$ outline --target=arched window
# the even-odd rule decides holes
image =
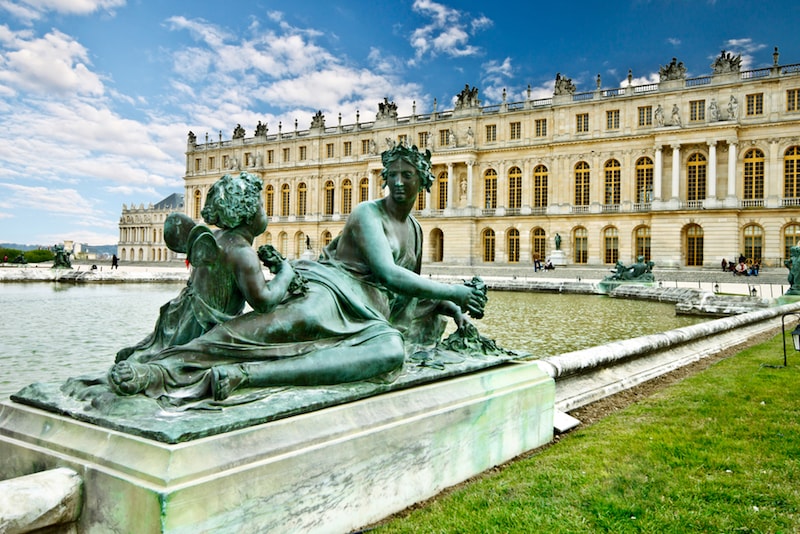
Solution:
[[[264,243],[270,245],[272,245],[272,236],[270,232],[266,232],[264,235]]]
[[[369,200],[369,178],[362,178],[359,183],[359,203],[364,202]]]
[[[194,194],[193,213],[193,218],[197,220],[201,218],[202,200],[202,194],[199,190],[195,190]]]
[[[444,241],[443,233],[441,229],[436,228],[432,230],[430,235],[431,247],[431,262],[443,262],[443,239]]]
[[[268,216],[271,217],[274,215],[274,189],[271,184],[267,186],[265,192],[265,198],[264,202],[265,206],[265,210]]]
[[[693,223],[687,227],[685,232],[686,244],[686,262],[687,266],[703,266],[703,261],[704,233],[702,227]]]
[[[522,172],[519,167],[513,166],[508,173],[508,208],[513,209],[520,209],[522,204]]]
[[[763,243],[763,230],[761,226],[753,224],[744,227],[743,232],[744,253],[745,257],[754,261],[760,261],[762,257]]]
[[[619,259],[619,235],[617,227],[607,227],[603,232],[604,258],[604,262],[607,264],[615,264]]]
[[[574,204],[577,206],[589,206],[590,178],[590,168],[587,162],[581,161],[576,164],[574,170],[574,194]]]
[[[635,237],[635,245],[636,257],[644,256],[645,261],[650,261],[651,255],[651,242],[650,227],[646,226],[640,226],[635,229],[634,235]]]
[[[483,257],[483,262],[495,262],[495,232],[491,229],[485,229],[482,233]]]
[[[751,149],[744,154],[744,191],[743,200],[760,200],[764,198],[764,155],[762,151],[758,149]]]
[[[350,179],[345,179],[342,184],[342,201],[341,214],[349,214],[352,209],[352,183]]]
[[[784,237],[783,241],[784,243],[784,259],[788,259],[791,258],[790,249],[793,246],[800,244],[800,225],[796,224],[791,224],[784,227],[783,231]]]
[[[706,196],[706,181],[707,165],[705,156],[699,153],[694,153],[689,158],[687,164],[687,200],[691,202],[704,200]]]
[[[286,232],[280,232],[278,236],[278,250],[284,257],[287,255],[288,243],[288,236]]]
[[[295,235],[295,249],[294,253],[296,258],[300,258],[303,253],[306,249],[306,242],[305,235],[302,231],[298,231]]]
[[[305,216],[307,213],[307,187],[305,182],[301,182],[298,186],[298,195],[297,216]]]
[[[532,232],[532,241],[531,245],[532,255],[532,260],[544,260],[546,256],[546,235],[544,229],[537,227]]]
[[[586,264],[588,261],[588,231],[582,227],[577,227],[573,232],[574,253],[573,256],[575,264]]]
[[[485,209],[497,209],[497,172],[493,169],[488,169],[484,175],[484,205]]]
[[[448,176],[447,171],[440,173],[437,179],[437,190],[438,196],[437,209],[444,210],[447,206]]]
[[[332,240],[332,236],[330,232],[326,230],[322,234],[321,238],[322,242],[322,246],[325,247],[330,244]]]
[[[794,146],[787,149],[784,155],[784,198],[790,198],[795,199],[800,197],[800,147]]]
[[[507,242],[508,263],[518,263],[520,259],[520,235],[518,229],[512,228],[506,232]]]
[[[289,215],[290,211],[290,188],[289,184],[283,184],[281,192],[281,216],[285,217]]]
[[[654,168],[653,161],[648,157],[642,157],[637,160],[635,168],[636,174],[636,203],[639,204],[651,203],[653,198],[653,184]]]
[[[334,185],[333,181],[327,180],[324,187],[325,195],[324,214],[329,216],[333,214],[334,208]]]
[[[533,185],[533,208],[546,208],[548,204],[548,170],[546,166],[542,165],[538,165],[534,168],[533,175],[534,182]]]
[[[605,181],[604,204],[609,205],[620,205],[621,177],[621,167],[619,161],[612,159],[605,163]]]

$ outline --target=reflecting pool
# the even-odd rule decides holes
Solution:
[[[185,282],[151,284],[147,283],[93,284],[80,285],[53,283],[0,283],[0,369],[0,399],[33,382],[60,382],[72,377],[104,370],[110,367],[117,349],[136,343],[152,331],[160,306],[176,296]],[[500,346],[527,352],[537,357],[552,355],[597,345],[616,340],[663,331],[701,322],[704,318],[675,316],[673,305],[595,296],[507,292],[491,292],[485,318],[475,323],[483,334],[496,340]]]

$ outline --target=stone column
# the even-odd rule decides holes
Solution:
[[[728,165],[727,196],[729,198],[736,198],[736,168],[737,156],[736,149],[738,140],[733,140],[729,142],[728,159]]]
[[[662,200],[662,171],[663,173],[662,164],[662,147],[658,145],[655,149],[654,176],[653,193],[653,201],[658,201]]]
[[[680,169],[681,165],[680,154],[680,145],[678,144],[672,146],[672,185],[671,199],[679,199],[679,191]]]
[[[716,174],[717,168],[716,141],[709,141],[708,143],[709,149],[709,164],[708,169],[707,192],[707,199],[716,199]]]
[[[473,200],[473,166],[477,163],[473,160],[466,161],[467,167],[467,207],[474,207]]]
[[[447,187],[447,199],[446,208],[449,209],[453,207],[453,201],[455,188],[454,184],[455,180],[455,177],[453,173],[453,163],[447,163],[447,174],[448,178]]]
[[[768,198],[772,195],[776,197],[782,196],[782,162],[779,155],[778,139],[769,139],[769,146],[768,165],[765,166],[764,189],[765,206]],[[779,206],[776,203],[774,207]]]
[[[375,179],[375,170],[371,169],[368,173],[368,200],[371,201],[374,199]]]

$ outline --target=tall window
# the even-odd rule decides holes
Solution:
[[[535,125],[535,137],[547,137],[547,119],[536,119],[534,123]]]
[[[266,186],[265,193],[265,210],[268,216],[271,217],[274,215],[274,189],[271,184]]]
[[[307,186],[305,182],[301,182],[298,186],[298,195],[297,216],[305,216],[307,213]]]
[[[574,187],[575,197],[574,204],[577,206],[589,206],[590,178],[590,169],[587,162],[581,161],[576,164],[574,173],[575,181],[575,189]]]
[[[800,197],[800,146],[789,147],[785,152],[784,157],[784,198],[796,198]]]
[[[299,149],[299,160],[304,162],[307,158],[307,147],[305,146],[300,146]]]
[[[755,261],[760,261],[762,257],[763,239],[763,227],[753,224],[746,226],[743,230],[744,256]]]
[[[333,158],[334,156],[334,144],[332,143],[327,143],[326,146],[326,157],[329,158]]]
[[[398,144],[403,145],[408,145],[408,135],[406,134],[401,134],[399,135],[398,136]]]
[[[288,247],[288,234],[285,232],[280,232],[278,236],[278,251],[286,258]]]
[[[495,232],[491,229],[485,229],[482,233],[483,262],[495,262]]]
[[[606,125],[607,130],[618,130],[620,127],[620,110],[608,110],[606,113],[607,123],[607,127]]]
[[[369,154],[370,148],[370,140],[368,139],[365,139],[361,140],[361,155],[365,155]]]
[[[195,158],[195,162],[194,169],[195,172],[199,172],[201,169],[201,158]]]
[[[497,127],[494,123],[490,125],[486,125],[485,130],[485,142],[495,142],[497,139]]]
[[[588,261],[588,231],[582,227],[578,227],[573,231],[574,253],[573,258],[575,264],[586,264]]]
[[[521,208],[522,202],[522,172],[520,168],[515,166],[509,170],[508,179],[508,208],[513,209],[517,209]]]
[[[201,217],[202,201],[202,194],[199,190],[195,190],[194,194],[193,211],[193,218],[198,221]]]
[[[642,157],[637,160],[635,169],[636,173],[636,203],[642,204],[652,202],[653,192],[653,178],[654,168],[653,161],[648,157]]]
[[[546,256],[546,236],[545,232],[542,228],[538,227],[533,230],[531,247],[532,253],[532,260],[543,260]]]
[[[208,159],[208,168],[210,169],[214,169],[215,167],[215,157],[213,156],[209,156]]]
[[[746,95],[746,115],[749,116],[763,115],[763,93],[758,93],[756,94],[752,94]]]
[[[344,156],[351,156],[352,154],[352,142],[350,141],[344,141],[343,146]]]
[[[644,256],[645,261],[650,261],[651,255],[651,240],[650,227],[646,226],[638,226],[635,231],[635,245],[636,257]]]
[[[751,149],[744,154],[744,200],[764,199],[764,156],[763,152],[757,149]]]
[[[621,168],[620,164],[617,160],[613,159],[606,162],[605,167],[605,181],[604,204],[611,205],[618,205],[620,202],[621,180]]]
[[[604,245],[604,262],[607,264],[615,264],[619,258],[619,240],[618,229],[614,227],[608,227],[603,231]]]
[[[450,129],[443,129],[439,131],[439,146],[445,147],[450,145]]]
[[[796,88],[787,90],[786,95],[787,96],[786,103],[786,110],[789,112],[800,111],[800,89]]]
[[[685,233],[686,241],[686,262],[687,266],[703,266],[703,230],[699,225],[693,224],[688,226]]]
[[[352,183],[350,179],[345,179],[342,183],[342,199],[341,214],[349,214],[352,209]]]
[[[693,122],[705,121],[705,100],[696,100],[689,102],[690,108],[689,120]]]
[[[790,224],[785,227],[783,231],[784,237],[784,259],[791,259],[790,248],[799,244],[800,244],[800,225],[796,224]]]
[[[587,113],[576,114],[576,133],[585,133],[589,131],[589,114]]]
[[[507,231],[507,241],[508,263],[518,263],[520,259],[520,235],[518,229],[512,228]]]
[[[268,150],[267,153],[267,163],[271,164],[274,163],[274,150]],[[227,168],[227,162],[224,162],[224,164]]]
[[[705,156],[699,153],[694,153],[689,158],[687,164],[687,201],[698,201],[703,200],[706,196],[706,174],[707,166]]]
[[[290,210],[290,188],[289,184],[283,184],[281,191],[281,216],[285,217],[289,216]]]
[[[290,160],[290,148],[283,148],[283,162],[289,162]]]
[[[433,262],[443,262],[443,246],[444,238],[443,233],[441,229],[435,228],[431,233],[431,258]]]
[[[417,196],[416,209],[420,211],[426,209],[426,198],[427,196],[424,191],[421,191]]]
[[[538,208],[546,208],[548,203],[548,170],[546,166],[540,164],[535,167],[533,173],[533,177],[534,181],[533,186],[533,207]]]
[[[437,207],[440,211],[447,207],[447,203],[448,197],[447,198],[448,186],[448,176],[447,171],[440,173],[437,179],[437,186],[438,200]]]
[[[332,234],[328,231],[327,230],[322,233],[321,239],[322,241],[322,246],[325,247],[329,245],[331,243],[332,239]]]
[[[333,181],[327,180],[324,187],[325,194],[324,199],[325,197],[324,214],[327,215],[332,215],[334,210],[334,196],[335,189]]]
[[[510,140],[518,140],[522,138],[521,122],[510,122]]]
[[[497,205],[497,172],[493,169],[488,169],[484,175],[484,207],[487,209],[496,209]]]
[[[418,138],[419,148],[423,148],[428,146],[429,138],[429,132],[419,132],[418,134]]]
[[[648,126],[652,126],[652,106],[643,106],[638,108],[638,126],[643,127]]]
[[[359,183],[359,202],[364,202],[369,200],[369,178],[362,178]]]

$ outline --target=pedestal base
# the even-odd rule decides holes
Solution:
[[[555,384],[535,363],[511,363],[468,375],[381,395],[288,418],[184,443],[170,444],[122,433],[8,401],[0,403],[0,478],[10,478],[62,466],[70,467],[83,475],[85,500],[77,532],[160,532],[197,534],[203,532],[346,532],[378,520],[487,469],[552,440]]]
[[[567,264],[565,253],[561,250],[552,251],[549,257],[554,266],[566,266]]]

